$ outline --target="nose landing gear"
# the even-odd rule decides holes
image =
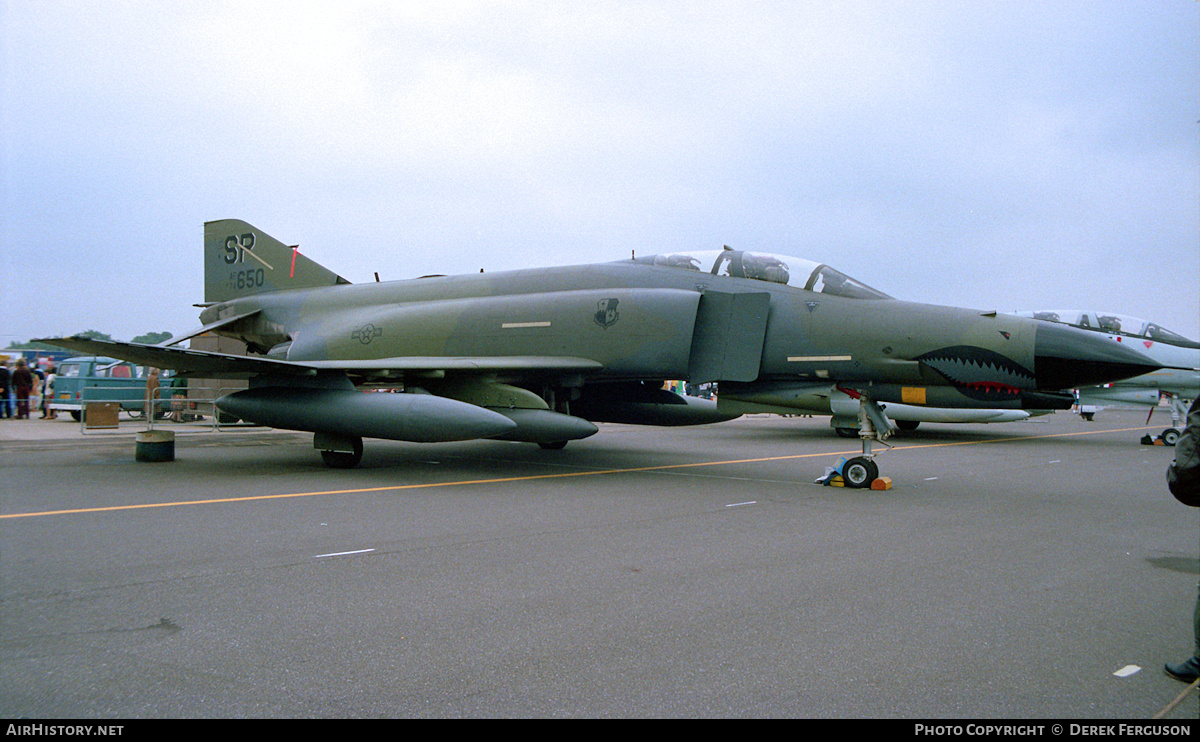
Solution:
[[[870,458],[864,456],[851,459],[844,464],[842,470],[842,475],[846,486],[852,488],[865,488],[870,487],[872,482],[879,477],[879,466]]]
[[[897,428],[887,416],[878,404],[859,391],[839,387],[840,390],[859,401],[859,413],[860,427],[858,433],[862,441],[862,455],[848,460],[842,465],[840,474],[843,485],[850,488],[872,488],[879,479],[879,470],[872,451],[873,444],[877,442],[887,447],[886,439],[896,432]],[[887,480],[885,486],[876,488],[889,489],[891,480]],[[823,482],[830,485],[832,478],[831,474]]]

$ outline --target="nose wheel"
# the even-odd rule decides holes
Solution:
[[[871,459],[864,457],[856,457],[846,462],[842,470],[842,476],[847,487],[854,488],[869,488],[879,475],[878,465]]]

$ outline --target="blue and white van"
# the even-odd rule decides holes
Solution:
[[[109,357],[85,356],[64,359],[57,367],[52,399],[46,401],[49,409],[68,411],[75,420],[81,420],[84,406],[87,402],[119,402],[121,410],[134,414],[143,414],[145,405],[145,389],[147,378],[147,368]]]

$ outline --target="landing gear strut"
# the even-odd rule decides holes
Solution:
[[[838,388],[859,401],[859,417],[860,425],[858,434],[862,441],[862,455],[849,460],[842,466],[842,477],[846,486],[852,488],[870,488],[879,477],[879,466],[875,463],[872,448],[875,442],[888,446],[885,440],[898,430],[878,404],[858,391]]]

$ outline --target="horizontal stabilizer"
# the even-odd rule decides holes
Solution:
[[[183,334],[171,338],[158,344],[162,347],[173,346],[190,339],[231,325],[259,314],[261,310],[257,309],[251,311],[234,315],[212,322]]]

